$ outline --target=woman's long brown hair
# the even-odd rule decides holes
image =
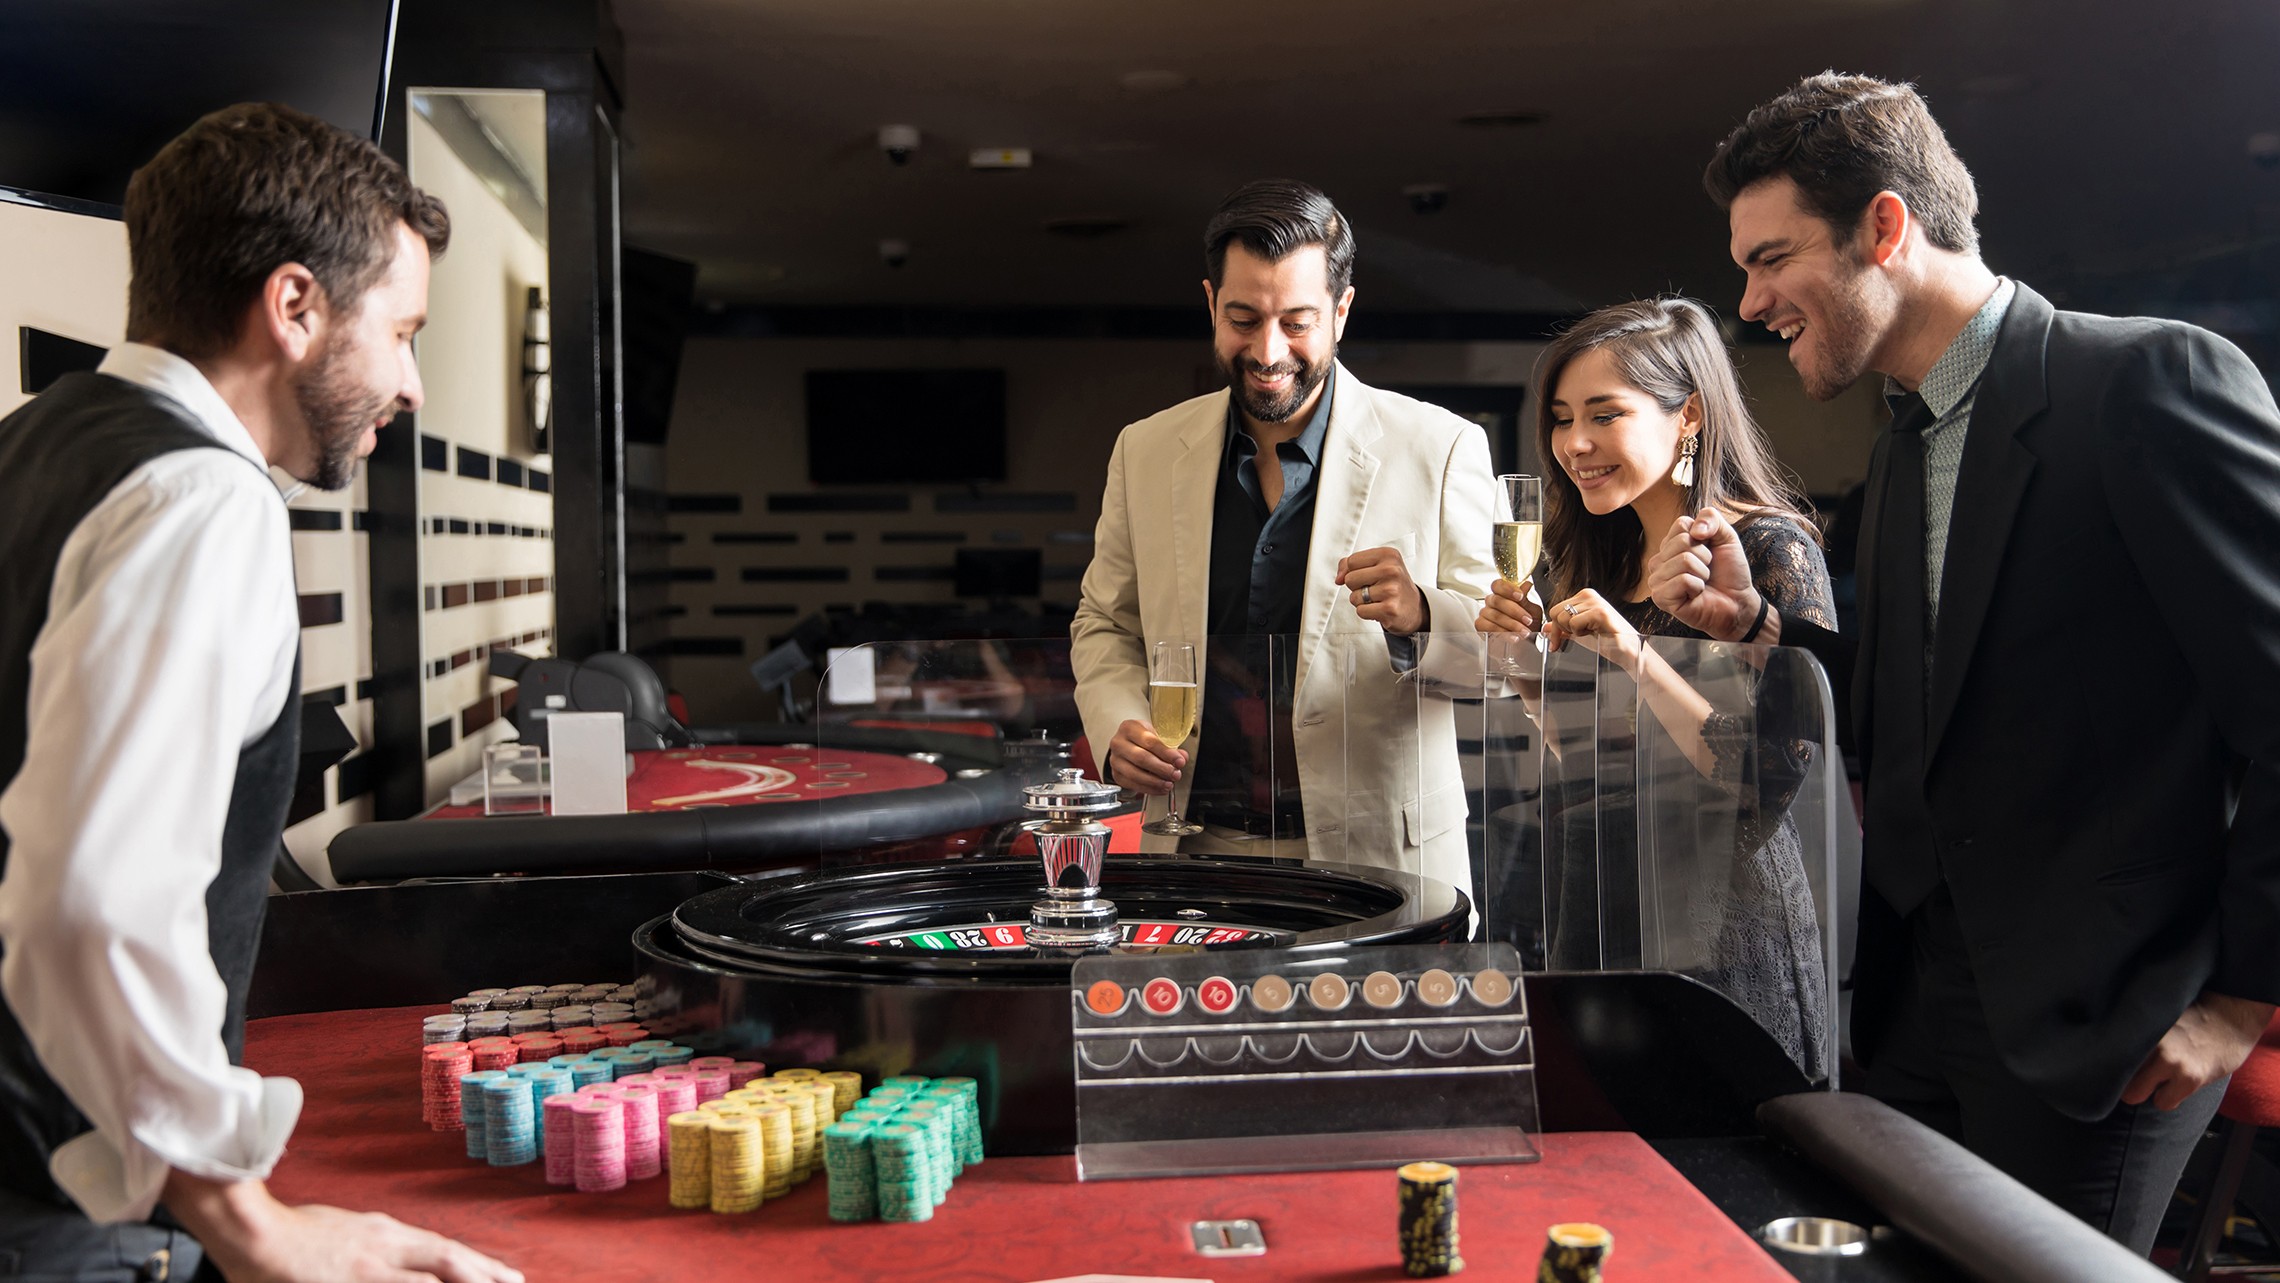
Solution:
[[[1665,413],[1676,413],[1690,397],[1699,397],[1702,418],[1695,476],[1682,510],[1691,513],[1707,506],[1745,515],[1774,512],[1791,516],[1814,539],[1819,535],[1803,497],[1780,466],[1746,406],[1730,356],[1707,310],[1691,299],[1671,298],[1634,301],[1596,310],[1557,337],[1537,363],[1537,445],[1548,475],[1545,487],[1545,547],[1557,600],[1589,586],[1613,601],[1625,600],[1638,582],[1647,536],[1629,505],[1602,517],[1593,515],[1554,452],[1552,400],[1565,367],[1581,354],[1604,348],[1623,382],[1654,401]]]

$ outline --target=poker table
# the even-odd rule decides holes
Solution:
[[[1065,1123],[1065,1104],[1040,1083],[1000,1082],[993,1157],[961,1177],[930,1223],[832,1224],[819,1180],[744,1217],[670,1211],[656,1181],[600,1196],[558,1191],[530,1168],[496,1170],[466,1161],[456,1138],[421,1124],[414,1017],[476,987],[642,977],[653,1017],[704,1015],[704,1001],[668,1007],[652,970],[659,923],[684,910],[699,932],[727,911],[745,925],[715,934],[744,952],[721,989],[781,990],[774,1019],[803,1006],[818,1016],[775,1031],[774,1064],[846,1062],[833,1021],[904,1057],[865,1064],[866,1072],[961,1073],[965,1066],[923,1060],[912,1008],[865,997],[864,983],[971,991],[976,970],[1040,965],[1003,940],[880,942],[943,928],[1004,891],[926,889],[946,902],[922,912],[891,868],[819,886],[810,875],[741,881],[705,873],[503,878],[316,891],[273,897],[250,999],[246,1064],[302,1081],[308,1108],[273,1181],[281,1197],[380,1210],[450,1233],[544,1278],[718,1278],[724,1253],[744,1251],[797,1279],[1041,1280],[1101,1271],[1183,1278],[1360,1280],[1399,1277],[1394,1178],[1384,1170],[1085,1183],[1067,1153],[1017,1153],[1024,1117],[1031,1139]],[[1524,979],[1536,1044],[1541,1161],[1464,1167],[1460,1193],[1462,1250],[1474,1278],[1528,1277],[1550,1223],[1595,1220],[1616,1234],[1610,1279],[1769,1279],[1790,1276],[1747,1232],[1781,1216],[1830,1216],[1865,1226],[1899,1226],[1862,1258],[1806,1260],[1808,1276],[1842,1280],[2001,1279],[2008,1283],[2162,1276],[1914,1123],[1846,1093],[1813,1092],[1771,1039],[1724,996],[1675,973],[1532,973]],[[1164,920],[1271,935],[1205,947],[1304,946],[1310,931],[1426,941],[1446,932],[1451,905],[1407,893],[1373,913],[1361,888],[1342,925],[1306,925],[1275,906],[1317,899],[1337,881],[1307,883],[1283,898],[1211,868]],[[1007,1050],[1040,1021],[1034,1003],[960,1007],[953,1045]],[[1202,1258],[1190,1249],[1193,1220],[1259,1220],[1270,1245],[1265,1258]],[[668,1036],[737,1038],[729,1003]],[[1056,1018],[1067,1036],[1066,988]]]
[[[1011,838],[995,832],[1023,818],[1021,788],[1049,777],[1064,748],[1049,740],[1003,742],[987,724],[893,721],[828,725],[756,725],[733,728],[738,742],[633,752],[623,816],[484,815],[480,804],[436,807],[415,820],[366,823],[342,830],[329,847],[332,873],[342,883],[513,873],[617,872],[658,869],[783,870],[815,866],[830,853],[846,853],[870,861],[933,859],[970,853]]]

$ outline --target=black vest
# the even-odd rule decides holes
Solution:
[[[126,477],[153,458],[185,448],[223,448],[174,402],[106,375],[70,374],[0,423],[0,790],[21,771],[28,737],[29,655],[45,621],[56,568],[63,546],[84,518]],[[241,1053],[246,1000],[266,899],[266,890],[295,781],[299,728],[298,665],[277,721],[239,756],[223,836],[221,869],[206,891],[210,953],[230,996],[222,1034],[234,1062]],[[41,1067],[15,1015],[0,1002],[0,1187],[22,1196],[71,1206],[47,1172],[49,1155],[90,1126]],[[0,879],[5,877],[10,839],[0,831]],[[165,734],[168,728],[152,725],[142,733]]]

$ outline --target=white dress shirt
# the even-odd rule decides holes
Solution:
[[[298,638],[298,614],[285,505],[247,428],[193,364],[158,349],[129,342],[110,351],[98,370],[176,401],[226,450],[184,449],[156,457],[126,477],[74,529],[56,566],[47,619],[31,651],[25,764],[0,795],[0,823],[11,843],[0,891],[0,988],[46,1070],[94,1127],[56,1150],[49,1166],[59,1184],[95,1222],[146,1219],[171,1168],[222,1180],[268,1175],[301,1108],[299,1084],[230,1065],[221,1035],[228,994],[209,953],[205,892],[220,867],[222,834],[240,751],[272,727],[289,697]]]

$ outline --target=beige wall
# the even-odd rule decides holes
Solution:
[[[498,461],[550,472],[550,460],[532,451],[524,421],[520,373],[526,288],[547,284],[547,248],[527,232],[420,114],[407,115],[409,168],[414,181],[444,201],[452,220],[452,243],[433,271],[428,324],[416,344],[427,404],[418,417],[421,434],[448,444],[443,471],[422,467],[419,480],[420,582],[433,603],[422,615],[423,726],[448,725],[448,747],[426,760],[427,799],[440,800],[453,783],[480,768],[482,747],[508,735],[507,721],[491,716],[510,683],[486,677],[487,650],[502,645],[530,654],[551,654],[554,567],[551,494],[497,481]],[[457,587],[514,582],[516,593],[453,604]],[[433,530],[437,520],[543,531],[541,535]],[[459,472],[462,447],[481,455],[492,473],[480,479]],[[542,581],[548,591],[520,591],[531,580]]]
[[[123,340],[128,276],[127,248],[123,224],[111,219],[56,212],[0,201],[0,362],[0,415],[12,410],[28,399],[21,391],[19,327],[28,326],[107,348]]]

